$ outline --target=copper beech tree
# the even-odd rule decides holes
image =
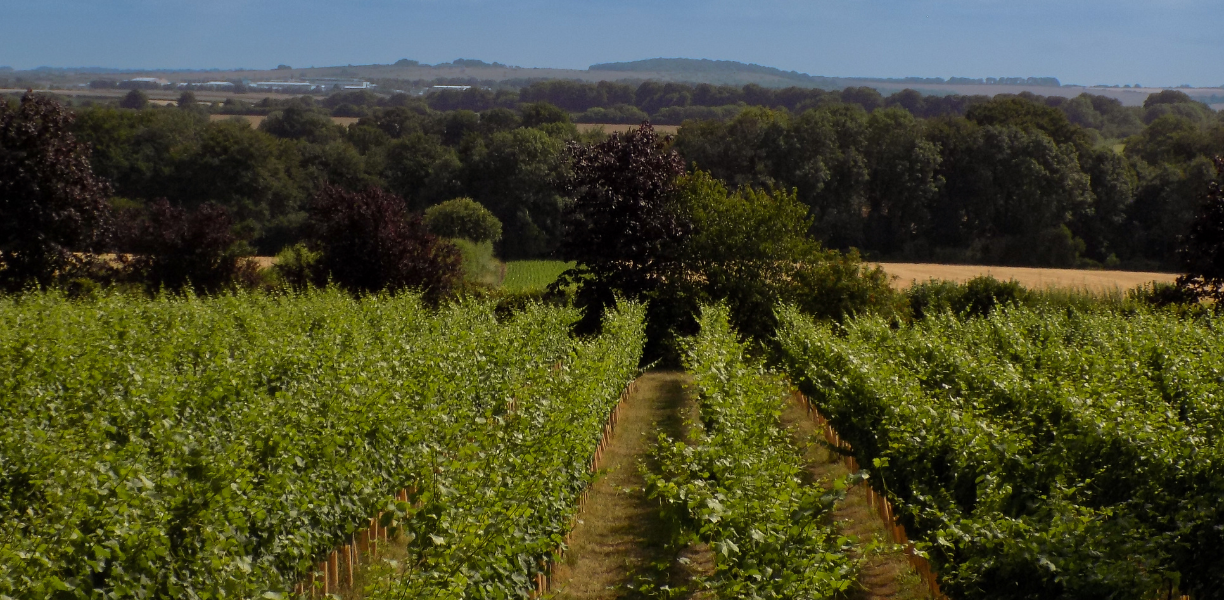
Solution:
[[[1198,215],[1191,226],[1189,234],[1185,237],[1179,253],[1186,273],[1178,278],[1177,286],[1201,298],[1209,298],[1217,302],[1224,300],[1224,157],[1217,156],[1214,160],[1218,175],[1216,181],[1210,183],[1207,195],[1200,206]]]
[[[552,286],[553,291],[577,284],[576,304],[586,309],[579,331],[596,331],[605,309],[613,304],[617,296],[650,302],[647,325],[651,343],[661,340],[659,334],[672,326],[675,317],[684,315],[672,298],[660,302],[661,296],[669,296],[684,275],[681,259],[684,242],[692,228],[679,203],[675,186],[677,178],[685,173],[683,158],[668,149],[647,122],[638,129],[612,135],[607,141],[589,146],[573,144],[569,147],[572,174],[564,183],[564,195],[574,199],[562,216],[566,232],[558,254],[577,265],[564,273]],[[647,349],[648,356],[657,350]]]
[[[318,283],[332,282],[353,292],[362,293],[411,289],[421,291],[428,299],[438,299],[447,295],[462,281],[461,257],[456,247],[428,232],[419,215],[408,212],[404,199],[377,188],[354,193],[331,185],[323,187],[311,205],[309,226],[312,245],[320,254],[314,275]]]
[[[95,264],[90,253],[105,244],[109,235],[109,184],[94,174],[90,164],[88,146],[76,140],[70,131],[74,116],[54,100],[27,92],[16,108],[0,99],[0,287],[13,291],[32,285],[46,287],[58,279],[72,276]]]

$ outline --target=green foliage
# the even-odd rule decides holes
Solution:
[[[805,313],[827,319],[838,319],[860,312],[893,313],[898,299],[890,288],[884,272],[861,263],[856,255],[826,250],[807,234],[810,226],[806,207],[798,201],[794,192],[757,190],[747,186],[733,193],[710,175],[699,171],[677,183],[681,205],[693,227],[693,233],[685,240],[682,252],[686,272],[684,296],[700,303],[723,302],[728,308],[732,324],[741,335],[762,342],[772,337],[776,323],[773,307],[780,302],[801,305]]]
[[[831,490],[803,481],[803,459],[778,421],[790,392],[784,381],[745,358],[745,349],[731,329],[726,308],[706,308],[702,310],[700,335],[685,342],[685,367],[693,374],[700,403],[700,421],[688,443],[661,435],[653,456],[658,471],[645,473],[649,496],[659,501],[663,515],[676,529],[674,544],[682,546],[692,539],[709,545],[713,552],[715,571],[697,584],[720,598],[840,598],[853,588],[860,563],[850,554],[856,540],[838,535],[831,510],[844,496],[848,479],[834,481]]]
[[[986,316],[998,308],[1007,305],[1018,306],[1028,298],[1028,291],[1015,280],[1004,282],[999,281],[992,276],[986,275],[973,278],[963,284],[942,280],[933,280],[913,285],[906,292],[913,318],[920,320],[947,312],[961,316]]]
[[[547,124],[556,123],[569,123],[571,119],[568,113],[557,107],[545,102],[538,102],[525,105],[519,108],[521,114],[522,122],[524,127],[536,127]]]
[[[828,249],[858,250],[870,259],[1079,267],[1114,259],[1119,268],[1177,269],[1177,237],[1187,235],[1197,201],[1214,172],[1207,157],[1224,153],[1224,123],[1202,103],[1154,100],[1148,108],[1126,107],[1108,98],[1086,94],[1072,100],[1026,94],[992,100],[984,96],[926,96],[908,89],[883,99],[874,91],[698,85],[649,81],[637,85],[534,82],[519,91],[478,89],[413,98],[403,94],[385,97],[360,90],[336,93],[319,103],[309,97],[226,103],[215,113],[269,116],[259,131],[242,122],[208,122],[206,110],[121,110],[99,106],[80,109],[74,133],[93,146],[93,171],[113,181],[117,195],[149,203],[161,197],[189,208],[212,200],[226,207],[264,255],[300,240],[306,202],[327,183],[355,191],[377,185],[399,195],[416,212],[453,197],[469,196],[490,209],[504,225],[499,253],[512,259],[553,256],[563,235],[561,182],[566,179],[565,142],[603,140],[579,135],[568,119],[571,111],[582,121],[684,123],[673,145],[686,161],[736,187],[796,189],[812,220],[811,234]],[[362,121],[346,130],[328,122],[330,113],[360,116]]]
[[[277,254],[275,263],[272,267],[273,271],[281,281],[292,288],[305,289],[318,280],[319,265],[322,254],[311,249],[307,244],[300,242],[286,247]]]
[[[259,124],[259,129],[280,138],[293,139],[304,139],[316,144],[329,142],[338,139],[341,134],[341,128],[333,123],[327,115],[318,111],[298,106],[290,106],[281,111],[271,113]]]
[[[504,240],[500,247],[502,258],[511,259],[533,258],[550,255],[561,238],[563,201],[558,192],[564,173],[564,143],[538,128],[519,128],[493,134],[481,144],[465,148],[462,157],[467,168],[465,174],[473,198],[492,212],[502,223]]]
[[[623,104],[606,108],[600,107],[591,108],[577,117],[577,123],[624,124],[630,124],[637,125],[649,120],[651,116],[635,107]]]
[[[425,226],[435,235],[450,238],[461,238],[478,243],[500,241],[502,234],[502,222],[482,205],[469,198],[462,197],[452,199],[427,209],[424,214]]]
[[[1201,299],[1196,292],[1179,285],[1155,281],[1127,291],[1127,298],[1158,308],[1196,305]]]
[[[898,328],[878,318],[859,318],[835,328],[813,322],[792,309],[782,310],[779,332],[780,361],[851,446],[860,465],[873,465],[871,476],[891,498],[911,538],[930,554],[944,591],[953,598],[1153,598],[1176,588],[1195,597],[1211,597],[1223,582],[1224,536],[1219,528],[1224,480],[1219,471],[1224,430],[1219,373],[1224,367],[1224,346],[1212,318],[1195,321],[1164,312],[1054,309],[996,309],[987,318],[963,319],[944,313]]]
[[[143,298],[110,295],[74,302],[49,293],[0,300],[0,483],[0,596],[17,598],[252,598],[284,595],[323,557],[381,512],[406,545],[408,559],[369,596],[409,598],[528,597],[534,577],[569,528],[581,492],[594,479],[588,468],[606,420],[625,384],[635,376],[642,343],[642,309],[630,304],[608,311],[602,337],[579,340],[567,335],[576,311],[532,305],[498,318],[491,302],[470,302],[430,311],[416,295],[355,298],[331,289],[300,294]],[[401,488],[413,491],[408,503],[395,503],[390,495]]]
[[[497,286],[501,281],[503,268],[502,263],[494,257],[492,241],[476,242],[463,238],[450,238],[449,242],[457,247],[461,257],[465,282],[491,287]]]

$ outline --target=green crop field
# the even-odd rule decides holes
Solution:
[[[526,261],[513,261],[506,263],[506,274],[501,286],[508,291],[539,291],[544,289],[555,280],[564,271],[575,266],[572,262],[537,260],[530,260]]]
[[[603,426],[625,385],[635,377],[642,346],[642,308],[629,304],[610,314],[601,337],[577,341],[567,329],[578,313],[570,309],[529,307],[511,319],[497,319],[491,303],[469,302],[429,310],[413,295],[356,300],[336,290],[293,295],[145,300],[115,295],[84,303],[36,293],[0,302],[0,598],[278,598],[378,512],[407,545],[407,562],[381,584],[381,596],[402,598],[527,597],[541,568],[571,524]],[[409,501],[394,502],[391,493],[411,489]]]
[[[782,311],[779,338],[782,363],[851,447],[859,464],[867,466],[878,490],[892,499],[906,528],[930,555],[945,592],[952,598],[1156,598],[1176,588],[1214,598],[1224,581],[1224,403],[1224,343],[1215,320],[1193,321],[1168,313],[1080,313],[1068,310],[1012,309],[981,318],[938,316],[899,329],[883,319],[859,318],[838,326],[814,322],[792,311]]]

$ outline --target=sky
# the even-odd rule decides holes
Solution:
[[[885,77],[977,77],[1054,76],[1066,84],[1116,84],[1224,86],[1224,0],[400,0],[0,0],[0,65],[17,68],[98,66],[124,68],[270,68],[282,63],[296,67],[386,63],[405,57],[432,64],[466,57],[527,67],[585,68],[591,64],[661,57],[706,58],[749,62],[817,75]]]

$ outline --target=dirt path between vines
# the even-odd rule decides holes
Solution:
[[[852,600],[909,600],[930,598],[930,594],[919,576],[911,568],[904,554],[898,550],[870,556],[859,578],[860,587],[848,597]],[[814,422],[800,401],[789,402],[781,420],[803,452],[809,466],[808,473],[812,480],[827,483],[850,473],[836,455],[820,443],[822,439]],[[845,501],[834,510],[834,518],[840,524],[842,533],[858,537],[860,547],[874,540],[889,544],[884,524],[869,505],[863,483],[849,489]]]
[[[571,547],[554,578],[553,598],[584,600],[634,598],[642,585],[680,583],[692,574],[686,571],[699,571],[713,564],[705,548],[689,548],[679,554],[687,560],[686,567],[676,562],[676,552],[667,547],[669,532],[659,513],[657,504],[646,497],[639,465],[656,443],[660,432],[680,439],[685,431],[684,421],[694,415],[695,405],[684,389],[691,379],[683,372],[649,372],[638,381],[637,390],[625,407],[613,437],[604,455],[605,474],[593,484],[587,504],[573,533]]]

